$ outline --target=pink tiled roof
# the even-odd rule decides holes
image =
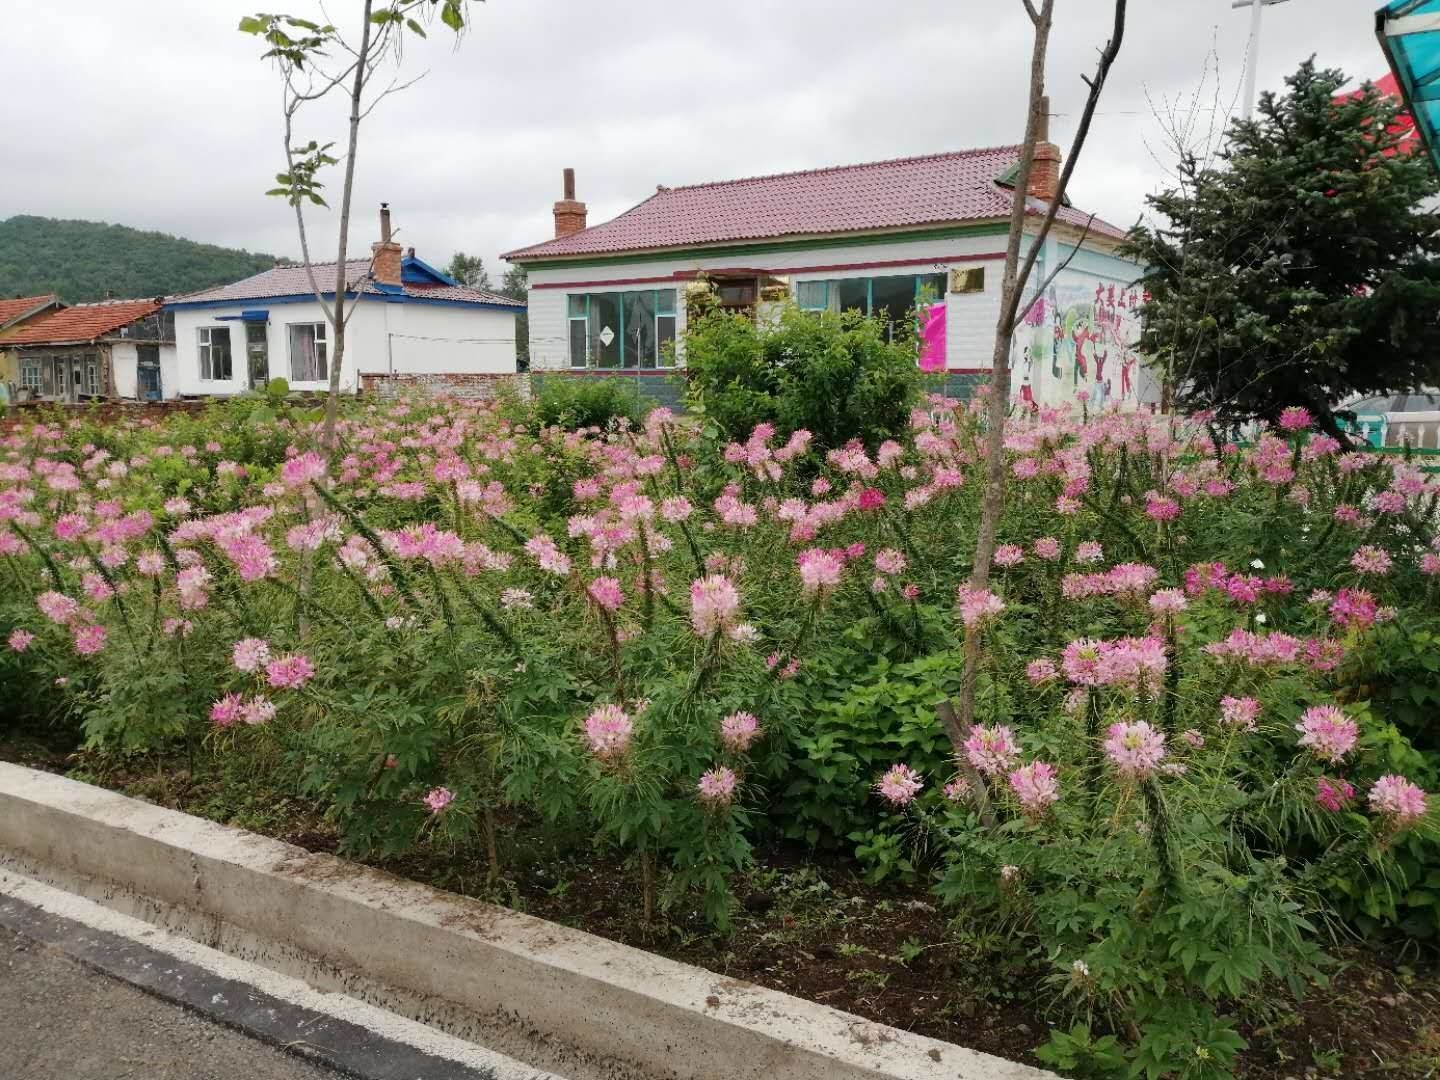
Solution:
[[[160,309],[162,305],[160,299],[122,300],[78,305],[49,312],[0,333],[0,345],[64,344],[93,341],[111,334],[123,327]]]
[[[944,224],[1008,219],[1012,189],[996,181],[1018,162],[1019,146],[970,150],[658,190],[651,197],[612,220],[566,236],[507,253],[504,258],[515,261],[595,255],[745,241],[880,230],[902,230]],[[1090,216],[1072,207],[1061,207],[1057,220],[1083,228]],[[1090,231],[1118,240],[1125,232],[1096,218]],[[1043,215],[1048,204],[1031,198],[1030,213]]]
[[[171,298],[170,303],[184,304],[226,301],[244,302],[312,294],[313,290],[303,266],[281,266],[230,284]],[[522,308],[524,303],[486,290],[439,284],[406,284],[401,287],[406,296],[415,299],[433,299]],[[352,291],[363,282],[365,293],[378,295],[382,291],[366,278],[371,266],[369,259],[347,260],[346,270],[347,291]],[[315,279],[324,293],[333,293],[336,279],[336,263],[313,263]]]

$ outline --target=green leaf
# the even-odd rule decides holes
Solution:
[[[453,31],[458,33],[463,29],[464,23],[463,13],[460,6],[460,0],[444,0],[441,15],[442,22]]]
[[[413,33],[422,38],[426,38],[427,35],[423,27],[414,18],[406,18],[406,27]]]

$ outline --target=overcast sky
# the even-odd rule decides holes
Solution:
[[[498,252],[549,238],[562,167],[573,166],[593,225],[644,199],[656,187],[1019,141],[1031,30],[1018,0],[760,0],[724,4],[652,0],[472,0],[471,28],[457,48],[442,26],[404,56],[405,73],[429,72],[419,83],[382,103],[362,127],[352,239],[363,246],[376,238],[375,209],[382,199],[391,203],[402,242],[442,265],[457,248],[482,254],[498,281]],[[252,38],[235,31],[245,0],[70,0],[17,7],[0,35],[0,65],[8,89],[0,102],[0,218],[25,213],[119,223],[252,250],[298,255],[293,218],[283,201],[263,196],[280,162],[279,81]],[[1153,110],[1170,105],[1203,136],[1219,98],[1221,113],[1237,107],[1250,17],[1227,0],[1132,0],[1129,30],[1071,192],[1076,204],[1128,225],[1164,177],[1164,134]],[[1387,70],[1371,29],[1377,0],[1289,0],[1264,10],[1259,86],[1273,89],[1310,54],[1356,78],[1377,78]],[[1056,141],[1067,144],[1085,94],[1082,82],[1109,30],[1111,0],[1059,0],[1048,69]],[[305,138],[343,140],[343,115],[320,109],[300,129]],[[320,219],[316,259],[334,251],[334,222]],[[306,15],[319,11],[313,0],[256,1]],[[329,0],[337,19],[358,0]]]

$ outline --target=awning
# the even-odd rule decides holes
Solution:
[[[1400,86],[1404,99],[1433,162],[1440,170],[1440,0],[1392,0],[1375,14],[1377,36]]]
[[[228,315],[216,316],[216,321],[237,321],[261,323],[269,322],[269,310],[261,309],[259,310],[242,310],[239,315]]]

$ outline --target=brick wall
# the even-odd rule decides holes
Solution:
[[[430,395],[477,399],[489,399],[508,391],[527,399],[530,393],[529,375],[522,373],[487,374],[483,373],[459,374],[430,373],[420,374],[360,373],[360,388],[362,393],[374,395],[383,399],[390,399],[414,392]]]

